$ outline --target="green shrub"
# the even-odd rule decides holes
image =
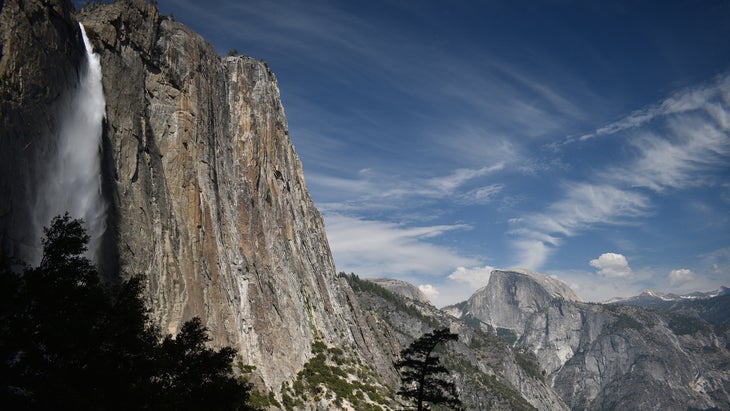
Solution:
[[[379,387],[375,385],[371,378],[372,372],[363,364],[353,367],[343,367],[344,364],[359,364],[358,360],[345,355],[345,351],[337,347],[329,347],[322,341],[318,339],[312,343],[312,353],[315,354],[304,366],[297,376],[292,385],[294,395],[299,398],[311,398],[317,401],[323,397],[332,399],[336,406],[341,407],[343,401],[347,401],[358,410],[380,410],[383,408],[371,403],[388,404],[387,399],[378,393]],[[350,376],[359,377],[350,381]]]

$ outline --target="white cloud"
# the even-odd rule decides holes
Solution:
[[[497,163],[493,165],[470,169],[465,168],[457,169],[444,176],[424,178],[393,172],[385,172],[372,169],[366,169],[352,176],[334,176],[313,172],[308,174],[308,185],[320,195],[318,205],[324,209],[335,212],[398,209],[403,206],[403,199],[407,199],[411,203],[421,204],[441,200],[450,200],[467,204],[483,204],[492,200],[504,188],[504,184],[492,184],[462,192],[465,184],[503,169],[505,163]],[[346,202],[337,202],[344,198],[349,200]]]
[[[679,189],[708,183],[703,172],[714,167],[725,167],[730,156],[730,134],[715,123],[704,117],[686,116],[670,121],[668,131],[662,136],[647,132],[630,140],[639,153],[638,158],[632,163],[608,169],[605,177],[635,187],[645,187],[655,191],[661,191],[666,188]]]
[[[546,233],[556,233],[571,237],[575,232],[596,224],[619,224],[624,218],[642,216],[649,204],[649,199],[640,194],[605,184],[575,183],[566,185],[566,197],[548,207],[547,212],[530,216],[530,224],[541,229]]]
[[[477,261],[448,248],[432,244],[428,240],[450,231],[470,229],[468,225],[446,225],[411,227],[387,222],[368,220],[337,214],[327,214],[325,217],[327,233],[334,257],[339,270],[350,271],[365,277],[392,276],[396,277],[416,273],[420,275],[432,276],[441,275],[457,266],[476,265]]]
[[[643,187],[659,192],[665,189],[681,189],[713,182],[706,171],[725,168],[730,158],[730,75],[726,75],[709,85],[685,90],[675,93],[660,104],[635,112],[620,121],[601,128],[587,137],[617,134],[627,137],[626,141],[635,151],[635,157],[627,162],[606,168],[597,176],[601,180],[632,187]],[[625,135],[620,133],[631,131]]]
[[[496,195],[501,192],[504,188],[504,184],[493,184],[486,186],[477,188],[470,191],[464,194],[459,197],[460,201],[467,204],[485,204],[493,200]]]
[[[448,55],[452,60],[448,62],[448,67],[439,67],[441,76],[424,89],[430,94],[423,97],[431,99],[433,94],[439,93],[454,106],[462,108],[462,113],[482,120],[481,126],[488,134],[493,136],[507,133],[519,133],[519,137],[540,137],[560,129],[567,121],[584,118],[586,114],[585,107],[577,104],[576,100],[592,99],[585,89],[571,89],[570,84],[561,84],[556,87],[552,80],[545,81],[536,70],[528,72],[495,56],[483,55],[471,55],[468,64],[454,64],[454,56]],[[459,121],[444,123],[444,128],[450,130],[459,129]],[[550,56],[542,56],[541,61],[547,62]],[[443,136],[443,130],[439,128],[439,134]],[[491,145],[481,149],[492,149]],[[467,122],[474,125],[475,120]],[[459,133],[446,132],[450,135]],[[500,141],[496,139],[490,142]]]
[[[560,246],[562,238],[576,236],[582,231],[604,224],[625,224],[650,213],[653,206],[648,193],[640,188],[647,188],[658,194],[667,189],[682,189],[702,185],[719,185],[723,183],[711,172],[725,169],[730,159],[730,75],[726,75],[711,85],[678,92],[656,106],[634,112],[622,120],[601,128],[582,139],[625,132],[625,143],[634,149],[633,156],[624,161],[604,167],[591,174],[585,182],[570,183],[565,186],[564,197],[540,211],[510,220],[511,234],[516,237],[512,242],[519,265],[535,269],[544,264],[554,248]]]
[[[730,101],[730,74],[718,78],[716,82],[707,86],[688,89],[677,92],[657,105],[638,110],[618,121],[599,128],[595,132],[582,136],[579,140],[584,141],[595,137],[615,134],[625,130],[641,127],[660,117],[685,114],[700,110],[707,110],[711,116],[715,117],[721,125],[727,128],[727,116],[726,111],[717,112],[718,107],[715,101],[726,102]]]
[[[491,273],[495,268],[491,266],[469,268],[463,267],[459,267],[448,276],[449,279],[454,281],[468,284],[471,292],[475,291],[480,288],[486,286],[489,280]]]
[[[520,142],[503,134],[492,131],[486,125],[482,126],[476,125],[471,122],[467,123],[461,122],[446,124],[435,124],[424,132],[428,144],[436,150],[462,162],[471,164],[488,163],[503,163],[507,166],[521,163],[525,160],[524,149]]]
[[[426,181],[426,185],[434,189],[438,193],[451,194],[458,188],[470,180],[504,169],[504,163],[501,162],[491,166],[487,166],[477,169],[470,169],[464,168],[453,171],[450,175],[432,178]]]
[[[553,250],[542,240],[530,239],[520,239],[512,242],[513,247],[516,249],[517,259],[516,267],[525,268],[532,270],[536,270],[543,265]]]
[[[510,220],[511,229],[510,233],[517,238],[511,242],[517,253],[517,266],[532,269],[539,269],[545,262],[554,248],[561,244],[561,237],[570,237],[597,224],[625,224],[627,219],[644,215],[649,204],[649,199],[638,193],[625,190],[606,184],[573,183],[565,185],[565,194],[564,198],[548,206],[544,212],[535,213]]]
[[[430,284],[425,284],[423,285],[419,285],[418,288],[421,292],[429,298],[429,300],[436,298],[439,296],[439,292],[435,287]]]
[[[610,277],[614,278],[619,277],[628,277],[633,274],[631,269],[625,256],[615,253],[604,253],[597,259],[591,260],[589,264],[598,269],[598,274],[603,277]]]
[[[694,273],[689,269],[675,269],[670,272],[669,277],[670,285],[674,286],[678,284],[684,283],[693,279],[694,279]]]

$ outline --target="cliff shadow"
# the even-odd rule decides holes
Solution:
[[[102,124],[102,129],[101,148],[102,152],[101,177],[102,181],[101,185],[102,197],[107,206],[106,217],[106,228],[101,239],[101,245],[99,253],[99,273],[102,281],[112,286],[118,286],[121,282],[121,275],[119,265],[119,251],[118,247],[119,229],[119,214],[118,209],[114,200],[117,180],[115,161],[113,155],[113,147],[109,135],[109,126],[105,117]]]

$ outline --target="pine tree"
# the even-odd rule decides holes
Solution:
[[[215,350],[207,346],[209,339],[206,329],[197,317],[185,323],[177,336],[163,336],[151,323],[143,301],[141,277],[132,277],[113,292],[100,283],[96,268],[84,255],[89,238],[80,220],[71,219],[67,214],[54,219],[50,227],[44,230],[43,257],[37,268],[26,267],[20,274],[11,270],[9,261],[0,254],[0,403],[7,409],[84,409],[104,410],[129,409],[179,410],[253,410],[248,401],[252,387],[234,375],[232,363],[237,351],[230,346]]]
[[[434,405],[441,404],[457,409],[462,405],[458,397],[455,384],[445,379],[443,374],[448,374],[448,370],[441,364],[440,359],[434,352],[437,346],[446,342],[458,340],[458,334],[450,332],[450,328],[443,328],[425,334],[414,342],[408,347],[401,351],[401,359],[395,363],[401,374],[401,387],[398,394],[414,402],[418,411],[429,409],[427,403]]]

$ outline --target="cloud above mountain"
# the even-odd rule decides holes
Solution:
[[[628,277],[632,275],[633,273],[625,256],[615,253],[603,253],[596,259],[590,260],[590,265],[598,270],[597,274],[601,276],[613,278]]]

